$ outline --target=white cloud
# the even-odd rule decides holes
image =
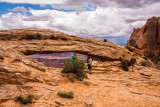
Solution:
[[[35,16],[33,17],[38,16],[42,14],[47,16],[49,17],[48,20],[49,20],[47,25],[44,26],[47,26],[49,28],[59,30],[70,34],[82,36],[115,36],[113,37],[122,36],[127,36],[129,35],[125,32],[128,27],[128,25],[124,23],[124,21],[120,15],[118,14],[118,10],[115,8],[102,8],[98,7],[96,11],[84,11],[77,15],[76,12],[67,12],[52,10],[30,10],[30,12]]]
[[[1,19],[0,22],[1,30],[5,29],[3,25]]]
[[[160,14],[160,9],[159,7],[160,3],[152,3],[152,4],[148,6],[144,6],[143,8],[131,8],[127,7],[132,3],[125,4],[126,8],[120,8],[116,6],[115,7],[115,3],[111,3],[110,6],[109,7],[105,7],[101,6],[103,1],[101,0],[93,3],[99,5],[95,11],[85,11],[83,10],[79,12],[68,12],[53,10],[39,10],[29,9],[29,12],[32,13],[32,16],[27,16],[19,13],[15,13],[9,12],[11,13],[3,14],[0,18],[0,25],[2,26],[0,29],[8,29],[23,28],[32,27],[45,28],[49,29],[58,30],[69,34],[87,37],[107,37],[107,36],[111,37],[128,36],[132,33],[133,29],[133,28],[142,27],[145,23],[147,19]],[[72,4],[71,0],[70,1],[68,0],[67,4],[72,5],[71,8],[76,8],[75,4],[76,5],[80,5],[80,7],[85,5],[87,4],[76,1],[78,2]],[[69,9],[69,6],[64,7],[64,8]],[[111,8],[111,4],[114,4],[113,8],[112,6]],[[63,7],[56,7],[58,8],[62,8]],[[122,2],[121,5],[123,4],[124,5]]]
[[[16,14],[16,13],[9,12],[11,13],[8,13],[4,15],[3,14],[1,18],[0,19],[0,20],[2,23],[3,29],[10,29],[21,28],[25,28],[24,24],[23,23],[22,19],[24,16],[20,13]]]
[[[22,11],[24,13],[28,12],[27,11],[27,9],[22,6],[20,7],[18,6],[14,8],[9,11]]]
[[[24,19],[23,17],[23,21],[48,21],[49,19],[50,18],[46,15],[39,15],[37,16],[28,16],[27,18],[27,15]]]
[[[58,4],[65,3],[63,2],[67,0],[0,0],[0,2],[4,2],[15,3],[22,3],[35,4]]]

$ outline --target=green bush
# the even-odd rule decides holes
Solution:
[[[104,42],[107,42],[107,39],[104,39]]]
[[[144,55],[143,59],[147,60],[149,59],[145,56]]]
[[[73,77],[68,77],[69,80],[74,83],[75,79],[76,79],[76,75],[71,76]]]
[[[41,36],[38,32],[37,34],[37,38],[39,38],[40,40]]]
[[[126,61],[124,60],[121,61],[122,68],[126,71],[130,70],[128,69],[128,65]]]
[[[24,98],[21,96],[15,97],[15,101],[20,102],[20,103],[26,105],[24,104],[32,103],[32,101],[34,97],[34,96],[30,94],[26,97],[28,98]]]
[[[130,64],[133,65],[136,63],[136,59],[135,58],[131,58],[129,66]]]
[[[150,67],[151,65],[150,61],[148,60],[143,60],[145,61],[141,61],[140,64],[143,66]]]
[[[73,98],[74,94],[71,90],[70,92],[61,91],[59,93],[58,91],[58,95],[61,97],[66,98]]]
[[[160,70],[160,68],[157,64],[156,69]]]
[[[73,61],[73,63],[71,59],[68,59],[65,63],[65,65],[62,71],[62,73],[71,73],[75,74],[75,78],[78,80],[84,80],[82,79],[87,78],[87,76],[84,70],[85,70],[85,65],[83,61],[77,59],[77,58]]]
[[[151,54],[147,57],[152,58],[156,57],[155,56],[154,54]]]

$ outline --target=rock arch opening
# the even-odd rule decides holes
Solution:
[[[44,64],[45,66],[50,67],[59,68],[63,68],[65,64],[64,63],[67,59],[71,59],[73,52],[63,52],[59,53],[48,53],[50,54],[42,53],[38,53],[30,55],[27,55],[30,57],[34,59],[35,59],[39,60],[37,61]],[[86,64],[87,60],[88,55],[80,53],[75,53],[77,54],[77,58],[80,60],[83,60]],[[101,59],[96,57],[91,56],[92,59],[96,61],[101,61]]]
[[[47,54],[35,53],[37,54],[27,55],[30,57],[34,59],[37,59],[38,61],[38,62],[42,63],[46,66],[48,67],[63,68],[64,66],[64,64],[65,60],[70,59],[73,53],[74,52],[63,52],[61,53],[53,53]],[[86,62],[87,57],[88,56],[83,54],[77,53],[76,52],[78,59],[85,61],[83,62]]]

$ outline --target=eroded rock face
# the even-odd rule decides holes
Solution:
[[[48,70],[44,65],[40,63],[36,60],[26,56],[19,52],[15,50],[10,47],[9,48],[6,44],[0,43],[0,85],[3,84],[21,84],[21,85],[26,83],[27,82],[34,82],[47,83],[47,81],[54,81],[54,77],[52,73],[48,74],[44,72],[48,72]]]
[[[103,60],[109,60],[111,61],[120,60],[121,58],[129,61],[133,54],[132,52],[131,52],[123,46],[111,43],[112,42],[105,42],[102,40],[97,39],[93,38],[82,38],[70,35],[65,34],[60,32],[44,29],[29,28],[29,29],[10,30],[6,30],[0,31],[0,40],[2,40],[6,42],[7,40],[7,45],[9,45],[14,49],[27,55],[33,54],[36,53],[48,53],[67,52],[72,52],[72,51],[101,58]]]
[[[42,64],[38,62],[34,59],[28,57],[23,54],[27,54],[26,55],[37,53],[43,53],[64,52],[74,51],[76,52],[93,56],[100,58],[104,61],[108,60],[109,61],[118,61],[122,59],[124,59],[128,61],[130,61],[130,59],[134,53],[124,46],[119,45],[111,43],[112,42],[105,42],[102,40],[92,38],[92,39],[76,37],[76,36],[69,35],[59,32],[50,30],[33,28],[28,29],[10,30],[6,30],[0,31],[0,81],[1,79],[0,84],[24,84],[27,82],[36,82],[47,83],[51,84],[59,79],[55,74],[54,70],[50,70]],[[144,59],[142,59],[137,53],[136,59],[137,57],[137,62],[139,62]]]
[[[132,46],[138,49],[144,54],[147,56],[151,55],[155,54],[153,55],[158,55],[160,52],[160,17],[153,17],[149,19],[148,19],[146,24],[141,28],[134,29],[128,42],[128,45]]]

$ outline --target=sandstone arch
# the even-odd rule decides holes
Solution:
[[[82,38],[70,35],[56,31],[46,29],[28,28],[29,29],[24,29],[6,30],[0,31],[0,39],[8,45],[12,47],[14,49],[25,54],[25,55],[29,55],[37,53],[48,53],[67,52],[77,52],[83,54],[92,56],[100,58],[107,61],[113,61],[120,60],[121,58],[129,61],[133,53],[127,49],[123,46],[115,44],[109,41],[105,42],[102,40],[97,39],[93,38]],[[29,38],[32,37],[33,39]]]

